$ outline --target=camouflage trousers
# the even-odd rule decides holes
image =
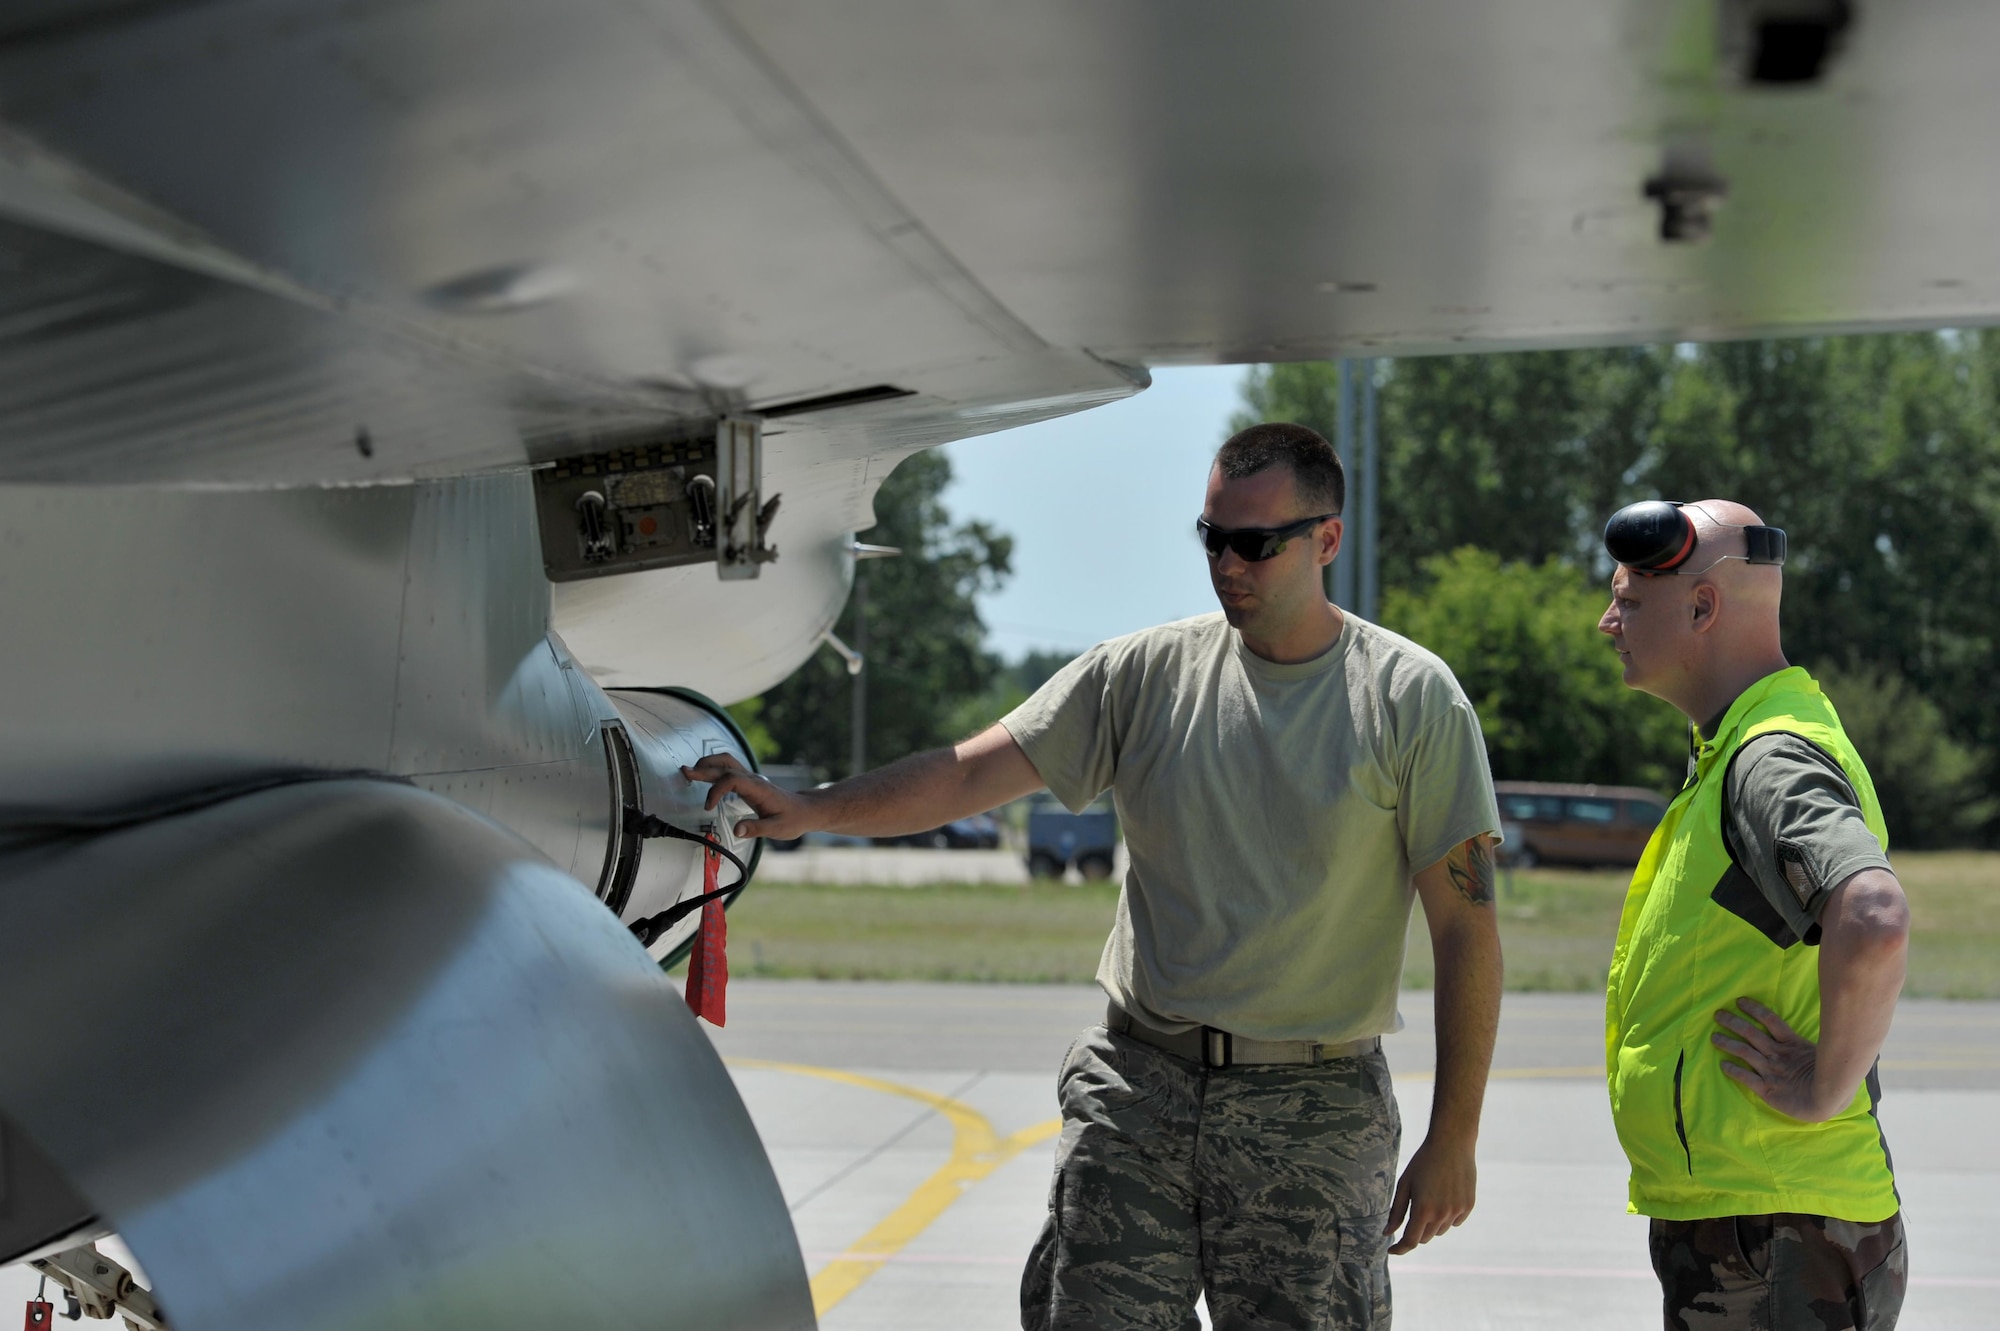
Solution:
[[[1065,1061],[1058,1083],[1064,1120],[1046,1224],[1029,1257],[1022,1284],[1023,1331],[1194,1331],[1196,1295],[1204,1292],[1215,1331],[1387,1328],[1391,1325],[1385,1230],[1398,1160],[1401,1124],[1381,1052],[1330,1060],[1319,1066],[1254,1066],[1209,1070],[1099,1026],[1084,1032]]]
[[[1652,1220],[1650,1236],[1651,1261],[1663,1287],[1665,1327],[1670,1331],[1892,1331],[1899,1317],[1907,1280],[1907,1253],[1901,1215],[1871,1225],[1806,1214],[1781,1213],[1683,1221]]]

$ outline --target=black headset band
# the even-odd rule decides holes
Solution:
[[[1764,525],[1755,525],[1742,528],[1746,541],[1746,559],[1750,564],[1783,565],[1788,552],[1788,541],[1786,533],[1782,529]]]

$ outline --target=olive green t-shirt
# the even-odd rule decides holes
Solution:
[[[1104,642],[1072,662],[1002,721],[1058,800],[1078,811],[1108,788],[1113,794],[1131,861],[1097,977],[1108,996],[1149,1024],[1172,1031],[1207,1025],[1250,1038],[1344,1041],[1401,1029],[1396,1003],[1414,892],[1411,875],[1479,833],[1499,834],[1500,822],[1478,719],[1446,665],[1415,643],[1349,614],[1335,646],[1314,661],[1279,665],[1251,653],[1219,612]]]
[[[1868,827],[1861,806],[1837,760],[1801,736],[1778,731],[1750,739],[1739,748],[1726,775],[1727,838],[1733,855],[1789,929],[1812,945],[1819,942],[1818,925],[1830,896],[1847,878],[1864,869],[1891,867],[1880,842]]]

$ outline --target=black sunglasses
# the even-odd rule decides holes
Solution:
[[[1282,551],[1288,541],[1303,534],[1320,523],[1339,516],[1336,512],[1302,519],[1282,527],[1222,529],[1214,526],[1205,519],[1198,519],[1196,525],[1197,534],[1211,559],[1219,559],[1225,549],[1232,550],[1245,562],[1259,562],[1270,559]]]

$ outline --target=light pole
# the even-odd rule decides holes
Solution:
[[[1356,610],[1363,619],[1377,621],[1379,608],[1379,501],[1381,478],[1377,430],[1376,359],[1368,358],[1361,361],[1361,429],[1360,466],[1357,478],[1360,483],[1359,503],[1356,507],[1357,601]]]
[[[866,561],[900,555],[903,551],[898,547],[869,544],[850,539],[847,550],[855,562],[852,592],[854,643],[850,646],[842,642],[829,630],[824,638],[842,656],[851,677],[850,744],[850,774],[857,776],[866,771],[868,612]]]
[[[850,776],[858,776],[866,771],[867,686],[867,579],[864,564],[857,557],[853,588],[853,645],[859,668],[851,671],[851,745]]]
[[[1336,362],[1337,380],[1335,434],[1335,445],[1342,469],[1349,483],[1349,492],[1345,507],[1350,514],[1354,507],[1356,474],[1355,461],[1353,376],[1350,362],[1344,358]],[[1344,609],[1354,608],[1356,584],[1353,556],[1345,548],[1328,568],[1328,598]],[[1353,530],[1351,518],[1346,524],[1346,537],[1352,537]]]
[[[1348,486],[1344,512],[1343,550],[1325,572],[1326,594],[1336,604],[1372,621],[1377,615],[1379,594],[1379,465],[1374,358],[1337,361],[1335,445]],[[1357,430],[1357,387],[1359,426]]]

